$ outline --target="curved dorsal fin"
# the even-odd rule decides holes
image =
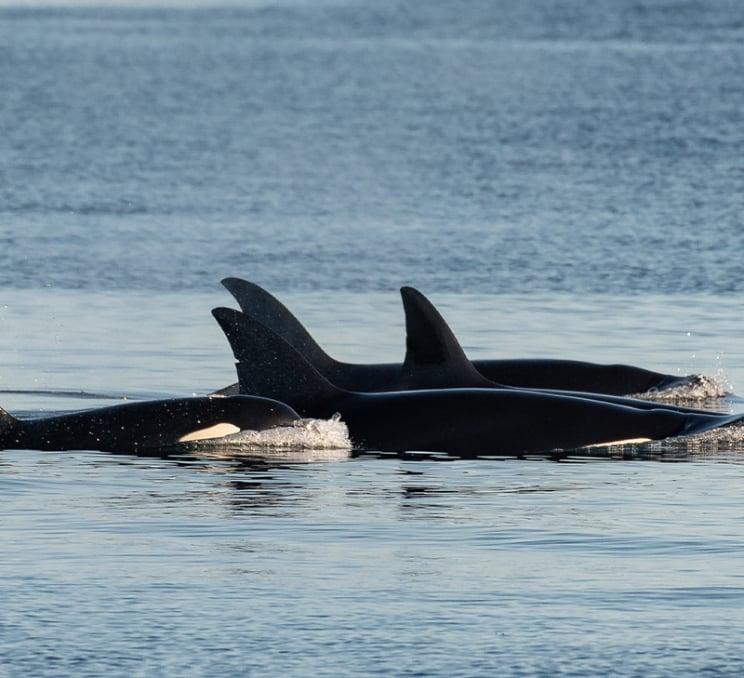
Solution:
[[[226,335],[235,357],[241,393],[273,398],[289,405],[303,415],[321,412],[344,392],[329,382],[298,351],[270,329],[249,315],[229,308],[215,308],[212,313]]]
[[[406,319],[406,355],[403,368],[404,373],[415,377],[416,373],[433,368],[448,376],[449,382],[441,387],[454,386],[492,387],[496,385],[484,377],[476,370],[465,354],[459,342],[446,322],[434,306],[421,292],[411,287],[401,287],[401,293]]]
[[[301,322],[277,299],[267,291],[256,284],[239,278],[229,277],[221,281],[222,285],[229,291],[238,303],[242,311],[256,319],[266,327],[282,338],[322,372],[337,362],[321,348]]]

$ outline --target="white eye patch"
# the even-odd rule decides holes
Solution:
[[[220,438],[232,434],[237,433],[241,430],[236,426],[229,423],[218,423],[214,425],[202,429],[198,429],[179,438],[177,442],[188,442],[216,438]]]

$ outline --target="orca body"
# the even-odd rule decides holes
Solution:
[[[242,430],[263,430],[288,424],[300,418],[296,412],[283,403],[265,398],[246,396],[235,396],[226,398],[200,397],[127,403],[55,416],[27,420],[15,418],[0,408],[0,449],[75,450],[98,450],[110,452],[133,453],[155,452],[181,443],[216,438]]]
[[[404,362],[400,365],[386,365],[377,375],[384,375],[387,383],[395,385],[389,391],[458,388],[514,389],[519,388],[497,383],[485,377],[466,356],[460,344],[449,326],[431,302],[419,291],[411,287],[404,287],[400,289],[406,320],[406,352]],[[695,409],[600,393],[551,389],[537,389],[542,392],[559,396],[566,395],[643,409],[665,409],[681,412],[705,412]],[[284,319],[282,327],[300,327],[304,333],[305,339],[297,331],[298,343],[309,350],[310,354],[317,357],[321,351],[297,321],[293,324],[287,317],[288,312],[276,314]],[[259,316],[247,315],[260,321],[278,301],[258,288],[257,298],[265,300],[258,307]],[[365,390],[360,388],[347,388],[336,382],[307,356],[302,355],[330,382],[339,387],[359,392]],[[370,392],[380,392],[380,384],[376,383]],[[244,283],[251,289],[255,287],[250,283]],[[718,416],[727,416],[719,413],[709,413]],[[241,281],[240,288],[245,287]]]
[[[410,388],[426,388],[479,387],[513,390],[527,390],[562,396],[569,396],[633,407],[640,409],[666,409],[680,412],[714,414],[718,416],[728,416],[722,413],[713,413],[699,409],[652,402],[635,398],[574,390],[546,389],[528,389],[497,383],[485,378],[468,359],[450,327],[432,303],[419,291],[411,287],[402,287],[401,291],[406,321],[406,354],[401,375]]]
[[[464,388],[366,393],[354,392],[335,387],[293,347],[267,327],[239,311],[219,307],[212,312],[226,335],[235,356],[241,392],[283,400],[303,416],[327,417],[339,412],[357,448],[396,452],[408,450],[442,452],[463,456],[494,455],[518,455],[617,442],[632,439],[650,440],[700,432],[739,421],[740,417],[723,417],[702,412],[686,412],[667,409],[643,409],[567,395],[552,394],[535,391],[486,388]]]
[[[695,383],[695,375],[679,377],[632,366],[617,364],[605,365],[573,360],[545,359],[507,359],[503,360],[475,360],[471,363],[481,375],[491,382],[522,388],[551,389],[589,392],[620,396],[667,389]],[[258,285],[238,278],[226,278],[221,282],[237,301],[242,311],[252,316],[286,341],[310,362],[329,381],[343,389],[366,392],[405,390],[411,388],[402,372],[405,366],[399,363],[385,364],[355,364],[336,361],[321,348],[302,324],[282,303]],[[219,392],[227,395],[239,392],[238,384],[234,384]]]

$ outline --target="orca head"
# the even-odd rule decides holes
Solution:
[[[209,397],[209,411],[202,414],[193,430],[189,430],[178,438],[177,443],[219,438],[246,430],[261,431],[291,425],[301,417],[288,405],[273,399],[254,396],[237,395],[228,397]]]
[[[698,375],[688,375],[679,377],[670,375],[660,375],[659,379],[649,385],[647,391],[660,391],[683,387],[693,387],[699,384],[702,381]]]
[[[242,430],[251,430],[260,431],[289,425],[301,418],[297,412],[287,404],[271,398],[248,395],[238,395],[222,398],[215,398],[220,408],[224,409],[226,421]]]

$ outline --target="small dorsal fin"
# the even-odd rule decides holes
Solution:
[[[406,321],[406,354],[403,371],[409,374],[428,368],[435,368],[450,375],[451,382],[447,386],[496,386],[484,377],[474,368],[451,329],[432,303],[419,291],[411,287],[401,287],[401,293]]]
[[[232,295],[238,303],[242,311],[251,316],[282,338],[322,372],[326,371],[336,361],[323,350],[304,326],[282,303],[267,291],[256,284],[239,278],[229,277],[221,281],[223,285]]]
[[[9,431],[17,425],[18,421],[15,417],[11,415],[6,411],[0,407],[0,435],[1,435]]]
[[[292,346],[270,329],[251,316],[235,310],[226,308],[215,308],[212,313],[226,335],[235,357],[241,393],[257,395],[282,401],[304,415],[321,412],[344,393],[329,382]]]

